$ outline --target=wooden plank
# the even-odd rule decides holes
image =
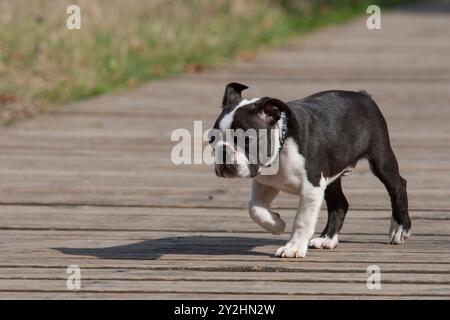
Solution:
[[[34,217],[39,216],[51,226],[51,223],[59,224],[65,221],[73,226],[72,221],[77,221],[77,223],[82,223],[83,219],[94,218],[89,223],[103,223],[109,217],[116,219],[126,216],[130,220],[128,222],[133,223],[136,219],[140,219],[163,216],[174,216],[188,219],[193,218],[203,219],[209,216],[227,218],[243,218],[247,219],[245,208],[234,207],[226,208],[191,208],[163,207],[115,206],[108,207],[98,206],[73,206],[65,205],[57,206],[15,205],[0,205],[1,218],[2,223],[14,223],[19,222],[23,219],[31,225],[41,223]],[[352,208],[349,212],[349,219],[359,219],[382,220],[389,219],[391,215],[390,210],[372,210]],[[410,215],[415,220],[438,220],[445,221],[450,220],[450,211],[446,210],[438,211],[427,210],[423,211],[410,210]],[[279,213],[288,216],[295,213],[290,209],[278,209]],[[322,211],[320,215],[325,215],[325,211]],[[125,230],[129,224],[123,226]]]
[[[315,273],[287,272],[219,272],[197,271],[169,270],[155,270],[117,269],[87,268],[81,270],[81,275],[83,280],[100,280],[151,281],[194,281],[198,282],[207,281],[257,281],[263,280],[283,283],[288,282],[306,283],[310,282],[321,283],[365,283],[367,282],[367,274],[363,272],[353,273],[345,273],[338,276],[334,273],[320,272]],[[0,279],[5,280],[67,280],[66,268],[18,268],[1,268]],[[382,273],[382,282],[386,284],[450,284],[450,280],[448,274],[421,274],[419,278],[416,274]]]
[[[137,232],[117,231],[113,232],[83,231],[17,231],[2,231],[0,241],[9,245],[0,248],[0,257],[4,258],[6,263],[1,265],[20,264],[28,262],[57,262],[75,260],[85,263],[94,264],[107,260],[125,259],[130,260],[146,260],[161,263],[176,261],[196,262],[200,261],[209,262],[209,266],[224,262],[240,262],[256,266],[266,262],[284,265],[299,264],[303,266],[303,262],[315,264],[337,264],[341,267],[345,265],[354,270],[353,264],[368,264],[375,263],[396,264],[401,271],[402,264],[408,263],[409,268],[413,265],[421,269],[441,267],[450,271],[450,243],[447,236],[416,236],[401,246],[387,246],[386,237],[371,235],[342,235],[340,245],[334,250],[310,250],[306,259],[274,259],[273,254],[278,247],[284,244],[287,238],[257,234],[191,233],[186,233],[182,235],[178,232]]]
[[[130,206],[208,208],[216,207],[247,208],[250,189],[250,181],[241,181],[249,186],[242,189],[232,185],[227,189],[224,184],[231,184],[230,180],[213,189],[193,186],[184,188],[161,186],[143,186],[137,187],[96,185],[88,184],[80,178],[75,178],[64,182],[62,179],[58,183],[47,180],[37,180],[34,185],[28,186],[2,187],[0,194],[0,204],[73,205]],[[410,201],[410,208],[414,210],[449,210],[450,190],[437,189],[433,190],[418,190],[410,189],[408,193]],[[388,210],[391,205],[386,191],[381,189],[372,190],[368,189],[346,190],[346,196],[352,208],[361,209],[381,209]],[[274,204],[274,208],[295,208],[298,204],[298,198],[283,194],[276,198]]]
[[[103,231],[171,231],[189,232],[266,233],[263,229],[256,225],[249,217],[246,209],[222,209],[218,208],[210,209],[165,208],[95,207],[58,207],[0,206],[0,230],[16,230]],[[342,231],[342,235],[353,234],[387,235],[391,213],[387,211],[357,211],[349,211],[349,213]],[[450,212],[411,212],[411,217],[413,221],[413,236],[442,235],[450,236]],[[296,210],[277,210],[287,223],[286,233],[290,232]],[[327,213],[322,210],[317,227],[318,232],[326,225]],[[127,222],[125,226],[123,220],[126,216]]]
[[[97,258],[113,260],[117,259],[156,260],[162,263],[166,261],[203,261],[212,265],[219,262],[241,261],[256,265],[260,262],[272,260],[277,246],[275,241],[269,242],[264,246],[264,242],[260,241],[253,245],[245,244],[241,247],[230,245],[218,246],[207,249],[209,237],[204,237],[204,242],[193,244],[173,241],[169,244],[169,239],[157,241],[144,241],[136,243],[126,243],[119,244],[113,241],[91,241],[87,244],[80,241],[68,241],[62,247],[51,241],[43,244],[50,247],[46,249],[30,244],[14,244],[15,248],[2,250],[0,256],[8,260],[8,264],[27,262],[30,255],[40,255],[40,261],[46,259],[54,261],[58,259],[83,261],[94,264],[99,262]],[[341,244],[342,249],[336,249],[332,251],[311,249],[307,258],[300,260],[292,260],[293,263],[307,263],[306,268],[311,263],[336,263],[340,265],[350,263],[373,263],[398,264],[407,263],[416,265],[421,268],[425,264],[434,265],[449,265],[449,253],[442,250],[428,253],[426,251],[418,252],[413,249],[385,249],[381,251],[381,247],[367,244],[367,248],[376,248],[368,254],[361,248]],[[225,242],[225,238],[219,239],[211,239],[212,245],[221,240]],[[231,241],[238,241],[235,239],[227,239]],[[176,247],[184,245],[183,249]]]
[[[159,270],[180,270],[188,272],[200,271],[215,272],[296,272],[303,273],[314,272],[335,273],[337,278],[341,274],[350,272],[351,273],[365,272],[369,266],[374,265],[374,261],[369,261],[358,263],[340,263],[336,264],[336,261],[330,261],[321,263],[317,262],[306,263],[296,260],[288,264],[289,260],[275,262],[275,257],[273,262],[264,261],[260,261],[252,263],[241,260],[235,261],[217,261],[210,263],[196,259],[196,261],[187,261],[182,259],[162,260],[137,259],[134,257],[126,257],[110,260],[104,259],[98,260],[83,258],[45,258],[45,262],[40,263],[36,261],[36,257],[33,259],[21,259],[14,263],[0,263],[0,268],[21,268],[25,267],[34,268],[66,268],[71,265],[79,265],[81,269],[91,268],[114,269],[138,269]],[[394,263],[378,262],[377,260],[376,265],[380,267],[383,272],[401,274],[414,274],[418,279],[423,274],[441,274],[448,275],[450,270],[446,265],[440,264]]]
[[[215,281],[202,282],[188,281],[164,281],[164,287],[160,281],[143,280],[141,281],[89,280],[82,280],[82,290],[86,292],[118,292],[147,293],[204,293],[221,294],[226,293],[231,294],[235,293],[240,294],[257,294],[262,292],[266,294],[289,296],[298,295],[318,295],[322,294],[352,296],[359,295],[366,296],[389,295],[395,296],[402,295],[414,295],[419,296],[424,295],[440,297],[448,297],[450,292],[450,285],[442,284],[437,285],[427,284],[423,285],[419,284],[402,284],[401,286],[393,284],[384,284],[380,290],[369,290],[365,283],[355,286],[350,286],[333,283],[316,283],[310,282],[303,285],[294,281],[284,283],[281,287],[275,282],[262,280],[249,282],[245,281],[227,281],[226,283]],[[45,292],[66,291],[66,281],[56,280],[46,280],[44,284],[41,280],[0,280],[0,291],[34,291]]]
[[[220,294],[204,293],[148,293],[116,292],[40,292],[28,291],[24,292],[12,291],[0,292],[0,299],[5,300],[27,300],[58,299],[71,300],[75,299],[80,300],[86,299],[121,300],[139,300],[143,299],[162,300],[225,300],[229,299],[238,300],[285,300],[287,296],[268,294],[242,294],[234,293],[230,294],[224,293]],[[402,295],[396,296],[392,295],[388,296],[379,295],[375,296],[353,296],[331,295],[322,294],[320,295],[291,295],[288,299],[309,300],[346,300],[350,299],[355,300],[370,300],[374,299],[393,300],[439,300],[448,299],[445,296],[441,297],[432,296]]]

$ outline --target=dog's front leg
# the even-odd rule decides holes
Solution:
[[[291,238],[286,245],[278,249],[275,254],[278,257],[297,257],[301,258],[305,257],[308,249],[309,240],[310,240],[314,233],[316,224],[324,196],[324,188],[320,187],[305,188],[302,191],[296,216],[294,222]]]
[[[266,230],[273,234],[280,234],[284,231],[286,224],[281,218],[279,214],[270,210],[270,206],[274,198],[278,195],[279,191],[273,187],[267,186],[257,182],[256,180],[253,180],[251,199],[250,199],[248,208],[250,217],[259,225]]]

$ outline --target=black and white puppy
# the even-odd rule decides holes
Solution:
[[[233,159],[232,163],[216,161],[215,166],[216,175],[220,177],[246,177],[253,178],[251,198],[249,202],[249,214],[256,223],[266,230],[274,234],[281,234],[285,228],[285,223],[278,214],[270,209],[270,205],[280,191],[299,196],[299,202],[291,236],[286,245],[278,249],[275,255],[281,257],[305,257],[308,247],[334,249],[338,243],[338,234],[343,224],[348,207],[348,203],[343,193],[341,185],[341,177],[350,173],[362,157],[367,159],[373,172],[385,186],[391,199],[392,215],[389,236],[389,244],[402,244],[410,235],[411,223],[409,219],[406,180],[400,176],[397,160],[391,148],[387,126],[383,116],[377,105],[366,92],[341,91],[335,90],[317,93],[306,98],[285,103],[280,100],[266,97],[248,100],[242,99],[241,92],[249,87],[238,83],[230,83],[226,87],[222,105],[222,111],[213,128],[224,133],[229,129],[256,130],[267,129],[277,134],[267,136],[269,147],[277,153],[278,169],[275,174],[261,174],[261,169],[270,167],[274,158],[267,162],[258,161],[250,163],[248,147],[238,148],[233,141],[217,138],[210,141],[214,149],[220,148]],[[325,199],[328,211],[328,221],[320,237],[312,239],[323,199]]]

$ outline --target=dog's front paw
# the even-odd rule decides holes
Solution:
[[[335,236],[331,237],[333,238],[325,237],[314,238],[310,241],[309,245],[311,248],[322,249],[334,249],[338,244],[338,238],[336,234]]]
[[[259,225],[267,231],[275,235],[278,235],[284,232],[286,225],[285,221],[282,219],[278,213],[268,210],[264,208],[254,206],[250,208],[249,212],[252,219]]]
[[[389,243],[387,244],[393,244],[398,245],[404,243],[406,239],[410,237],[411,233],[411,231],[409,230],[405,230],[403,226],[404,225],[399,225],[398,223],[393,220],[392,219],[389,234]]]
[[[281,247],[276,251],[275,255],[276,257],[289,258],[304,258],[306,255],[308,248],[307,243],[303,244],[296,242],[288,242],[285,246]]]
[[[286,225],[285,221],[281,218],[279,214],[275,212],[271,212],[271,214],[273,219],[270,224],[266,224],[266,230],[275,235],[279,235],[283,233],[286,227]]]

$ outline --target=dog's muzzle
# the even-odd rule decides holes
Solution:
[[[231,178],[243,177],[243,178],[256,176],[257,170],[251,166],[245,156],[231,145],[225,142],[217,143],[215,150],[215,172],[218,177]]]

